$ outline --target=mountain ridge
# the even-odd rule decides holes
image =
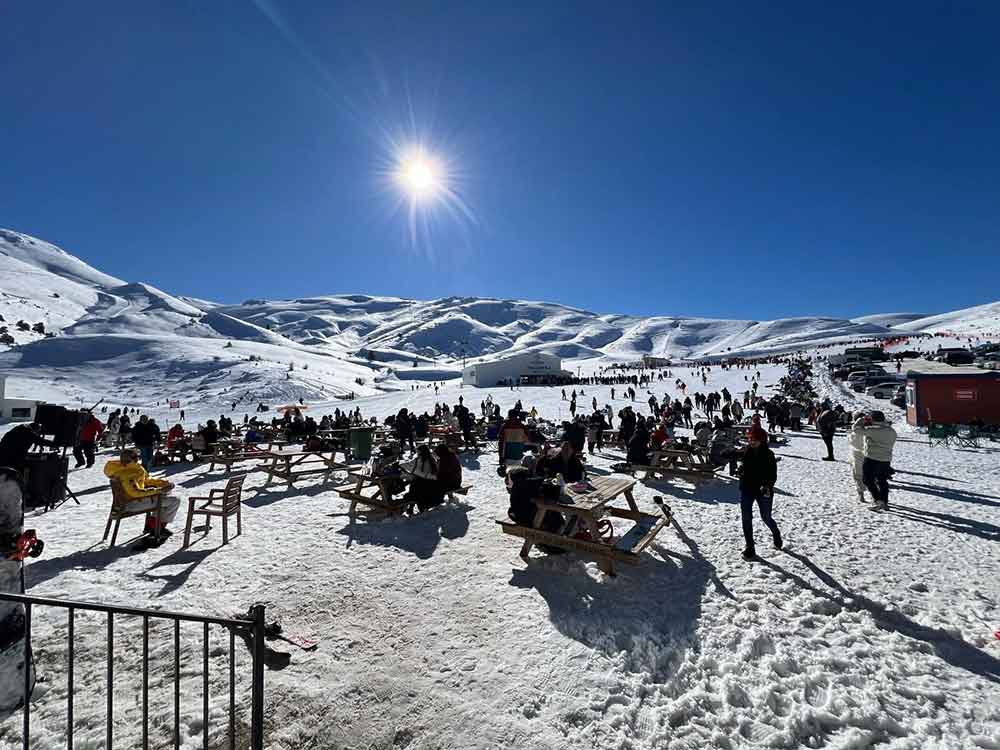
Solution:
[[[526,352],[546,352],[568,360],[633,361],[645,355],[674,359],[694,359],[775,354],[860,339],[887,338],[947,330],[978,335],[1000,335],[1000,302],[930,316],[914,313],[886,313],[847,319],[824,316],[802,316],[772,320],[722,319],[677,315],[643,317],[592,311],[552,302],[458,296],[427,300],[364,294],[319,295],[290,300],[248,299],[236,305],[175,295],[139,280],[124,281],[96,269],[57,246],[11,230],[0,231],[0,309],[14,346],[0,345],[0,372],[69,381],[88,368],[88,346],[103,363],[114,361],[120,371],[105,387],[131,389],[132,393],[199,389],[208,398],[235,391],[259,398],[285,398],[297,394],[315,398],[409,388],[407,381],[457,377],[462,362]],[[16,321],[42,325],[42,330],[17,330]]]

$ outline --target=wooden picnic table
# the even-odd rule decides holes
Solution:
[[[354,517],[358,503],[384,512],[388,516],[400,515],[408,503],[396,497],[401,496],[412,479],[412,475],[405,471],[391,476],[375,476],[359,471],[349,473],[349,477],[353,480],[352,484],[338,488],[338,493],[341,497],[352,500],[348,514]],[[473,485],[463,485],[445,492],[446,498],[453,502],[457,501],[456,495],[466,496]],[[393,493],[390,486],[400,479],[404,486],[403,490]]]
[[[264,462],[257,468],[268,475],[266,486],[276,479],[286,482],[290,490],[300,478],[316,474],[324,474],[323,481],[327,483],[336,471],[349,473],[360,469],[360,465],[353,465],[336,460],[336,451],[308,450],[303,447],[276,451],[272,450],[264,451]]]
[[[660,516],[640,512],[633,496],[634,479],[611,476],[600,476],[581,484],[586,486],[567,485],[562,496],[558,500],[535,499],[537,510],[531,527],[525,526],[506,519],[496,519],[502,531],[524,539],[519,555],[527,561],[532,545],[540,543],[582,553],[596,559],[601,570],[615,576],[614,562],[637,563],[641,552],[672,519],[669,507],[664,505]],[[612,542],[602,540],[597,524],[607,516],[629,520],[635,523],[624,535]],[[564,517],[564,525],[556,532],[543,531],[541,527],[547,511],[556,511]],[[628,507],[624,509],[610,504],[620,496],[624,496]]]
[[[704,452],[699,450],[691,451],[675,449],[663,449],[651,451],[651,460],[649,465],[631,465],[633,473],[640,471],[645,472],[646,478],[657,475],[665,476],[670,475],[684,475],[696,478],[707,478],[716,476],[716,471],[722,467],[712,465]]]

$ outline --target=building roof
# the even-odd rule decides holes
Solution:
[[[953,366],[940,362],[924,360],[912,360],[908,362],[903,362],[907,377],[948,376],[991,376],[1000,378],[1000,371],[983,369],[972,365],[965,365]]]

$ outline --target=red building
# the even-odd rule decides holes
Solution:
[[[951,366],[934,362],[919,363],[907,371],[906,390],[906,404],[907,422],[912,425],[924,426],[931,422],[938,424],[967,424],[977,419],[989,424],[1000,424],[1000,371],[988,370],[965,366]]]

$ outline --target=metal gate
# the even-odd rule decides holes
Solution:
[[[209,617],[175,612],[96,604],[0,592],[0,599],[22,604],[24,608],[24,646],[25,665],[31,664],[33,619],[38,608],[57,608],[67,611],[67,658],[66,662],[67,702],[66,708],[67,748],[74,748],[74,732],[75,630],[78,610],[105,614],[107,650],[105,676],[107,693],[106,714],[106,749],[113,749],[115,707],[113,690],[116,618],[139,618],[142,626],[142,749],[148,750],[150,738],[149,671],[149,637],[151,620],[164,620],[172,622],[173,648],[173,748],[181,746],[181,622],[202,624],[202,728],[205,750],[209,749],[209,650],[211,625],[228,632],[229,705],[227,737],[223,746],[235,750],[237,729],[236,706],[236,637],[240,637],[249,647],[252,666],[249,750],[263,750],[264,634],[264,607],[259,604],[250,610],[249,619]],[[23,708],[23,725],[22,748],[30,748],[31,700],[25,698]],[[24,695],[29,697],[32,690],[32,669],[24,668]]]

